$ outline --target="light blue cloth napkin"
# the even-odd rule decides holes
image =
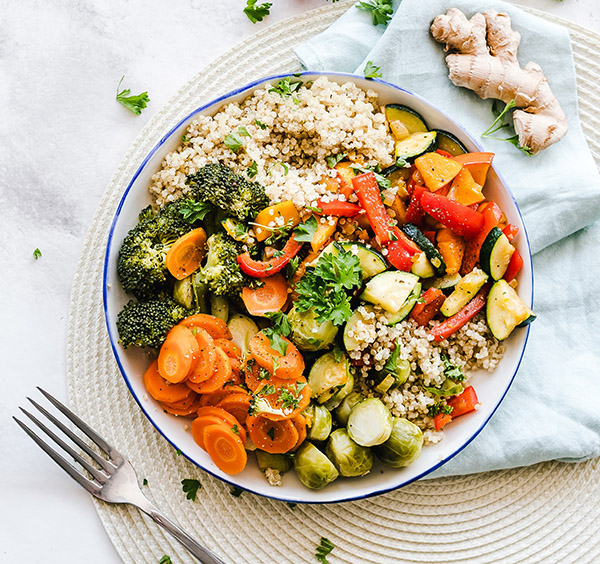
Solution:
[[[530,60],[540,64],[569,121],[569,132],[561,142],[530,158],[506,142],[482,139],[485,149],[496,153],[494,163],[509,183],[523,214],[534,255],[535,294],[533,307],[538,317],[531,329],[525,357],[515,381],[500,408],[480,435],[452,460],[430,476],[443,476],[522,466],[548,460],[579,461],[600,455],[600,253],[600,176],[584,138],[578,118],[575,73],[568,31],[500,1],[447,0],[404,0],[395,4],[396,13],[387,27],[372,25],[370,15],[353,7],[322,34],[297,47],[296,53],[303,65],[309,70],[354,72],[361,75],[367,60],[381,66],[382,78],[421,95],[462,123],[476,137],[494,121],[490,101],[483,101],[469,90],[455,87],[448,78],[443,47],[430,37],[429,28],[434,17],[455,6],[470,17],[476,12],[491,9],[510,13],[514,28],[523,34],[518,56],[522,67]]]

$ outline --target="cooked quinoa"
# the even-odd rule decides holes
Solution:
[[[336,174],[325,163],[326,157],[342,153],[358,157],[363,164],[376,163],[386,166],[393,164],[393,143],[388,133],[385,117],[378,106],[376,92],[363,90],[350,82],[340,84],[321,77],[311,83],[306,83],[288,97],[271,91],[272,85],[266,84],[240,103],[229,103],[212,116],[199,115],[187,129],[180,146],[166,156],[159,171],[153,175],[149,189],[158,208],[187,192],[186,177],[208,163],[220,162],[232,168],[236,173],[243,174],[255,161],[257,173],[253,179],[265,186],[268,197],[274,202],[291,199],[298,208],[311,205],[328,190],[322,179]],[[236,153],[225,144],[225,138],[233,132],[243,141],[243,147]]]

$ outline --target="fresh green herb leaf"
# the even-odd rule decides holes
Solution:
[[[295,240],[298,242],[312,242],[314,235],[318,229],[319,223],[315,216],[311,216],[310,218],[303,223],[297,226],[294,230]]]
[[[265,225],[253,222],[248,222],[249,224],[263,229],[271,232],[271,235],[264,241],[266,245],[271,245],[280,239],[288,235],[293,226],[293,220],[289,219],[284,225]]]
[[[331,553],[335,546],[330,540],[322,536],[320,540],[320,545],[317,547],[315,555],[316,559],[323,564],[330,564],[326,557]]]
[[[232,431],[237,435],[239,435],[239,429],[237,424],[234,424],[232,427]]]
[[[284,409],[290,408],[295,409],[297,408],[302,397],[301,394],[302,389],[307,385],[306,382],[299,382],[294,385],[290,385],[289,388],[282,387],[280,390],[280,394],[281,408]]]
[[[271,374],[269,371],[262,367],[259,368],[258,380],[268,380],[271,378]]]
[[[405,159],[401,157],[398,157],[396,160],[396,166],[406,168],[410,168],[411,164]]]
[[[182,454],[181,450],[179,449],[176,450],[176,455],[179,456]]]
[[[143,480],[143,486],[147,486],[148,485],[148,481],[145,477]]]
[[[146,91],[137,95],[131,95],[130,89],[124,89],[118,92],[125,75],[123,75],[120,81],[117,89],[116,100],[133,113],[140,116],[142,110],[146,108],[147,104],[150,100]]]
[[[285,77],[277,82],[276,86],[272,88],[267,92],[273,93],[272,92],[280,94],[281,97],[284,98],[291,96],[298,90],[303,83],[299,80],[292,81],[290,77]]]
[[[400,352],[401,346],[401,342],[398,338],[395,344],[395,347],[392,353],[388,358],[384,367],[384,371],[389,373],[393,373],[396,371]]]
[[[452,380],[456,382],[461,382],[465,380],[465,376],[464,375],[461,367],[450,362],[448,356],[442,354],[441,358],[444,364],[444,374],[447,378]]]
[[[374,65],[373,61],[367,61],[367,62],[363,71],[364,77],[368,79],[371,78],[378,78],[382,77],[379,66]]]
[[[195,223],[195,222],[204,220],[207,214],[208,214],[214,210],[213,206],[209,202],[194,201],[190,199],[183,201],[179,207],[179,211],[184,220],[191,224]]]
[[[278,331],[273,328],[267,328],[262,331],[269,339],[271,348],[280,353],[283,357],[287,352],[288,343]]]
[[[495,99],[492,105],[492,112],[496,117],[496,118],[489,128],[480,135],[484,138],[509,142],[522,152],[530,156],[533,154],[529,147],[523,147],[519,145],[519,137],[515,134],[508,137],[499,137],[493,136],[493,134],[505,128],[514,133],[514,127],[509,123],[505,122],[505,119],[516,106],[515,100],[513,99],[505,105],[503,109],[501,109],[501,102]]]
[[[292,328],[290,323],[286,314],[280,311],[275,312],[268,312],[264,315],[271,320],[273,324],[273,329],[281,335],[287,337],[291,332]]]
[[[371,13],[373,25],[386,25],[389,21],[393,13],[392,0],[371,0],[369,1],[362,1],[358,3],[357,8],[364,11]]]
[[[347,153],[338,153],[338,154],[331,156],[326,157],[326,162],[329,168],[333,168],[347,156]]]
[[[362,166],[354,164],[350,166],[356,173],[357,171],[362,173],[373,172],[379,187],[381,191],[382,190],[391,188],[391,181],[384,176],[380,174],[379,166],[371,167],[373,166]]]
[[[306,209],[313,212],[314,213],[321,214],[323,213],[323,209],[321,207],[313,206],[305,206],[305,210]]]
[[[265,130],[267,127],[268,126],[257,119],[255,119],[255,124],[263,130]]]
[[[159,564],[172,564],[172,560],[171,560],[170,556],[166,555],[162,555],[164,556],[160,559]]]
[[[441,402],[436,403],[428,407],[428,414],[430,417],[434,417],[440,413],[450,415],[454,409],[448,405]]]
[[[272,5],[272,3],[264,3],[256,5],[258,0],[247,0],[247,4],[243,11],[247,16],[250,20],[254,24],[263,20],[263,18],[270,14],[270,8]]]
[[[33,256],[35,260],[38,260],[40,257],[41,259],[42,254],[39,248],[36,248],[33,252]]]
[[[238,130],[239,135],[243,136],[250,137],[250,135],[246,127],[244,126],[240,126],[239,125]]]
[[[231,132],[225,136],[224,140],[224,144],[231,150],[237,154],[244,145],[243,136],[250,136],[246,128],[242,126],[235,132]]]
[[[289,282],[291,282],[299,266],[300,262],[300,258],[297,256],[290,260],[286,268],[286,277]]]
[[[200,481],[196,479],[183,479],[181,482],[183,491],[186,495],[186,499],[194,501],[196,500],[197,492],[202,486]]]
[[[274,385],[270,384],[266,385],[264,385],[255,395],[260,396],[269,395],[274,394],[276,390]]]
[[[270,175],[272,170],[277,166],[279,165],[280,166],[284,169],[284,176],[288,176],[287,175],[289,171],[289,168],[287,164],[280,162],[276,162],[278,163],[274,163],[268,170],[268,174]]]
[[[248,167],[246,171],[249,178],[254,178],[258,173],[257,165],[256,161],[253,161],[251,165]]]
[[[270,427],[267,431],[266,433],[269,437],[272,440],[274,440],[274,427]]]
[[[237,487],[233,487],[230,491],[230,494],[235,497],[240,497],[244,491],[243,489]]]
[[[186,144],[190,142],[190,140],[186,135],[182,135],[181,139],[182,143]]]

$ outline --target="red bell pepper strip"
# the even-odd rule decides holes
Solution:
[[[317,205],[322,211],[317,213],[334,216],[347,217],[353,217],[357,215],[361,212],[361,207],[356,204],[344,201],[336,200],[328,202],[323,202],[322,200],[318,200]]]
[[[435,245],[436,233],[436,231],[432,231],[428,230],[427,231],[423,231],[423,235],[434,245]]]
[[[467,239],[463,259],[460,270],[460,274],[464,276],[472,271],[479,261],[479,255],[483,242],[493,227],[497,226],[503,215],[502,211],[495,202],[491,201],[485,205],[480,213],[484,220],[483,228],[477,236],[472,239]]]
[[[421,295],[422,302],[415,304],[410,314],[410,318],[414,319],[420,326],[426,326],[439,311],[446,298],[443,292],[439,289],[432,287]]]
[[[447,158],[453,158],[453,155],[450,153],[446,151],[441,149],[437,149],[436,152],[441,155]]]
[[[424,211],[421,205],[421,198],[424,193],[429,191],[424,186],[415,184],[406,214],[406,222],[420,225],[423,219]]]
[[[271,276],[282,270],[289,262],[293,258],[297,255],[303,244],[295,241],[293,233],[281,251],[282,255],[277,257],[273,257],[266,261],[259,261],[252,258],[248,252],[243,253],[237,257],[237,261],[242,271],[246,274],[255,278],[259,278]]]
[[[447,405],[453,408],[451,415],[452,419],[473,411],[477,409],[480,403],[473,386],[469,386],[464,389],[462,393],[447,400]]]
[[[400,239],[395,241],[390,242],[387,247],[387,259],[396,269],[407,272],[411,270],[413,263],[411,253],[406,248]]]
[[[452,416],[448,414],[443,413],[439,413],[434,416],[434,422],[435,430],[438,431],[443,428],[446,424],[451,422],[452,418]]]
[[[503,277],[507,282],[511,282],[516,276],[519,272],[523,266],[524,262],[522,257],[516,248],[512,255],[506,271]]]
[[[519,228],[514,225],[510,224],[507,224],[502,230],[503,234],[507,237],[509,241],[511,241],[515,238],[519,231]]]
[[[449,199],[449,198],[428,192],[424,192],[421,196],[420,203],[424,211],[460,236],[467,238],[473,238],[481,231],[484,225],[484,220],[482,214],[464,205]]]
[[[380,191],[375,176],[371,171],[354,177],[352,180],[353,188],[362,207],[365,211],[370,224],[381,245],[386,245],[393,240],[393,222],[387,213],[382,201]]]
[[[461,328],[477,314],[486,305],[488,293],[491,285],[487,282],[481,289],[475,297],[465,306],[454,315],[450,317],[429,331],[430,334],[434,337],[434,341],[439,342],[447,338]]]

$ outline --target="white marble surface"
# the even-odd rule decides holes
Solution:
[[[142,127],[184,82],[221,53],[263,26],[325,4],[325,0],[275,0],[270,18],[253,26],[242,13],[245,0],[19,0],[3,0],[0,17],[0,184],[2,289],[0,293],[2,370],[3,387],[0,396],[0,561],[21,564],[110,563],[119,561],[86,493],[53,464],[10,420],[38,384],[65,400],[65,345],[69,297],[73,273],[85,234],[102,193],[120,159]],[[600,10],[596,0],[520,0],[521,4],[542,9],[584,25],[600,33]],[[113,100],[121,74],[134,93],[147,89],[152,102],[140,117],[132,115]],[[43,256],[35,262],[31,253],[39,246]]]

